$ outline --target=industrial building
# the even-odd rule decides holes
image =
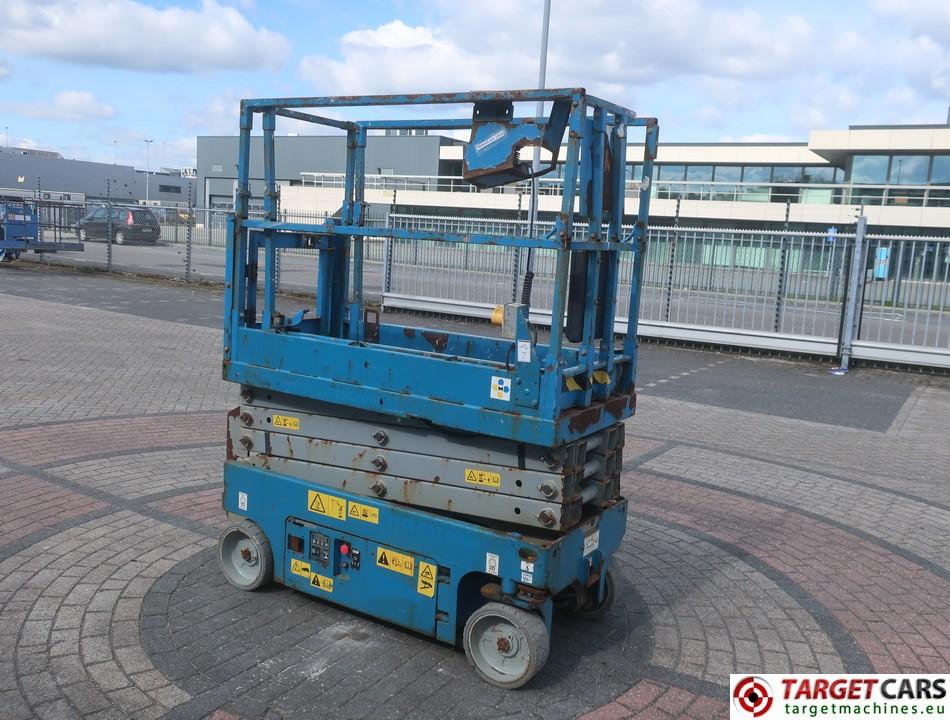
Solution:
[[[813,130],[805,143],[667,143],[661,139],[650,214],[655,223],[688,222],[691,226],[780,228],[787,222],[802,230],[852,225],[857,210],[862,206],[872,226],[894,232],[947,234],[950,224],[950,125],[852,126],[845,130]],[[367,201],[403,212],[508,218],[524,216],[529,204],[527,183],[480,191],[461,180],[462,141],[438,136],[415,137],[370,136],[367,146]],[[342,178],[345,139],[341,136],[283,136],[276,139],[277,170],[283,211],[291,213],[332,213],[338,208],[343,195]],[[198,137],[198,205],[230,208],[235,185],[237,137]],[[540,179],[540,210],[542,214],[559,208],[560,179],[553,173]],[[636,195],[641,179],[639,158],[630,153],[627,160],[629,211],[636,212]],[[262,207],[263,177],[252,179],[252,209]],[[252,138],[252,158],[262,156],[261,137]]]
[[[68,200],[106,200],[110,195],[113,200],[140,203],[148,199],[151,204],[189,204],[189,191],[194,198],[195,179],[193,171],[165,168],[147,173],[130,165],[105,163],[66,159],[58,152],[10,147],[0,147],[0,187],[25,190],[54,191],[75,196],[62,198]]]

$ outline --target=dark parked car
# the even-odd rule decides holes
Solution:
[[[160,237],[160,227],[157,217],[150,209],[142,208],[114,207],[112,211],[112,239],[118,246],[127,242],[139,242],[156,244]],[[109,232],[109,208],[97,208],[78,221],[75,226],[76,233],[81,241],[100,238],[107,239]]]

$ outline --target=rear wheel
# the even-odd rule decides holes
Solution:
[[[114,241],[116,245],[120,245],[124,244],[126,239],[123,231],[119,231],[115,232]]]
[[[219,538],[218,545],[219,562],[223,573],[230,584],[242,590],[253,591],[268,584],[273,580],[274,564],[271,546],[265,534],[255,523],[248,519],[225,527]]]
[[[81,228],[83,229],[80,229],[78,234],[80,242],[85,242],[89,239],[88,238],[87,232],[85,228]]]
[[[466,655],[478,674],[487,682],[498,687],[512,689],[525,685],[542,669],[548,658],[550,647],[549,631],[540,616],[519,608],[495,602],[489,602],[473,613],[466,622],[463,632],[463,645]]]
[[[554,598],[555,606],[558,610],[586,620],[597,620],[604,616],[613,605],[616,594],[615,582],[611,571],[607,569],[603,597],[598,600],[597,595],[597,586],[585,587],[576,584],[568,588]]]

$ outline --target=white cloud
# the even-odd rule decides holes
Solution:
[[[0,25],[0,45],[9,52],[59,59],[86,65],[161,72],[198,72],[206,70],[276,68],[283,63],[289,51],[289,44],[281,34],[262,28],[255,28],[236,8],[224,6],[214,0],[202,0],[198,10],[176,6],[157,8],[132,0],[104,0],[97,2],[82,0],[7,0]]]
[[[42,119],[69,122],[80,122],[105,119],[115,116],[115,111],[113,107],[100,101],[91,92],[72,90],[59,92],[49,101],[5,103],[0,106],[9,111],[25,116]]]
[[[795,14],[770,19],[753,9],[727,10],[699,0],[640,0],[618,3],[601,0],[559,2],[553,7],[547,86],[585,86],[595,93],[630,96],[634,89],[679,77],[764,78],[796,71],[811,59],[814,33],[808,22]],[[323,93],[347,93],[530,87],[537,85],[538,44],[535,27],[541,12],[526,11],[527,4],[486,0],[475,4],[435,0],[437,19],[428,25],[412,27],[399,20],[347,33],[342,37],[338,55],[314,54],[301,59],[299,73]]]
[[[882,17],[895,20],[902,23],[914,32],[950,43],[950,4],[944,0],[914,0],[910,2],[894,2],[894,0],[874,0],[873,9]]]
[[[11,69],[7,64],[0,62],[0,80],[3,80],[9,77],[11,73]]]

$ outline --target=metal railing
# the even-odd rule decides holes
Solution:
[[[853,305],[858,332],[853,339],[851,356],[915,364],[950,366],[950,238],[900,236],[870,234],[858,240],[854,232],[830,234],[796,231],[761,231],[726,228],[652,227],[645,262],[639,326],[640,335],[837,356],[841,354],[842,327],[849,303]],[[391,306],[486,317],[494,306],[512,301],[511,288],[517,286],[524,269],[513,249],[388,240],[385,300]],[[524,220],[393,215],[389,218],[394,227],[459,232],[526,233]],[[532,312],[535,320],[543,322],[551,306],[554,266],[543,250],[536,255]],[[620,324],[626,322],[632,257],[623,258],[620,271],[621,294],[617,314]],[[857,248],[859,273],[853,280],[849,271]]]
[[[851,274],[857,234],[666,226],[651,228],[645,261],[639,331],[644,336],[838,356],[846,339],[854,357],[950,368],[950,238],[868,234],[859,246],[858,275]],[[524,274],[525,258],[514,249],[487,245],[408,241],[369,237],[364,240],[364,285],[366,293],[381,294],[388,307],[434,311],[486,318],[494,307],[514,300]],[[82,254],[61,253],[60,261],[201,280],[222,281],[228,212],[221,210],[190,209],[174,221],[162,222],[159,247],[120,246],[91,241]],[[368,223],[403,229],[516,235],[528,233],[526,220],[394,214],[371,216]],[[316,292],[315,250],[281,250],[279,285],[283,290],[312,295]],[[554,270],[552,253],[542,250],[535,253],[532,315],[535,322],[549,322]],[[626,321],[632,258],[625,253],[620,270],[620,296],[617,313],[621,329]],[[854,338],[841,336],[849,302],[853,306]],[[322,220],[325,214],[287,213],[285,220]],[[549,223],[539,222],[538,233],[551,228]],[[579,238],[587,228],[576,226],[575,233]]]

